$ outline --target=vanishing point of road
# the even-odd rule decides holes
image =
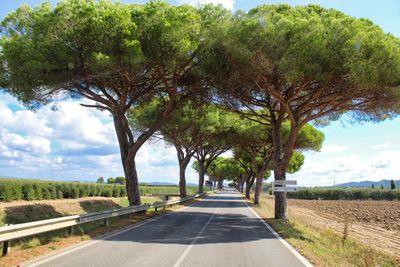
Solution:
[[[124,230],[47,257],[32,263],[30,266],[55,267],[103,266],[118,267],[132,266],[143,267],[185,267],[200,266],[213,267],[236,266],[272,266],[287,267],[310,266],[310,264],[285,242],[279,239],[241,198],[240,194],[232,191],[223,191],[208,197],[178,211],[147,220]]]

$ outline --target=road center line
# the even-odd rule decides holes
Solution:
[[[213,214],[202,228],[195,238],[192,241],[189,246],[188,246],[180,257],[173,266],[173,267],[177,267],[181,266],[182,263],[189,253],[198,239],[203,233],[212,220],[218,211],[219,209],[218,207],[214,212]]]

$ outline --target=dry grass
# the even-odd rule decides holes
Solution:
[[[289,210],[289,222],[285,225],[279,220],[274,220],[274,208],[273,199],[264,198],[259,206],[255,206],[251,204],[260,216],[262,217],[282,236],[303,255],[307,258],[316,266],[364,266],[368,267],[377,266],[400,266],[394,257],[353,239],[349,236],[344,224],[343,234],[339,234],[329,229],[320,227],[311,223],[310,220],[303,220],[303,214],[298,214]]]
[[[122,216],[118,218],[110,218],[108,227],[104,226],[101,221],[84,224],[74,228],[74,234],[70,235],[67,230],[62,230],[44,234],[37,236],[16,241],[17,242],[11,242],[11,249],[9,254],[5,257],[0,258],[0,266],[15,266],[39,256],[45,255],[54,251],[72,246],[80,243],[120,229],[122,229],[147,219],[167,213],[170,213],[176,210],[192,204],[198,200],[192,200],[181,204],[166,208],[166,210],[160,210],[156,212],[154,210],[150,210],[146,213],[136,214],[132,217]],[[93,209],[93,212],[105,208],[100,204],[95,202],[89,204],[89,209]],[[142,201],[144,202],[150,203],[150,201],[159,201],[159,198],[146,199]],[[123,206],[125,201],[122,199],[122,204],[116,206],[120,207]],[[116,199],[113,201],[120,203],[121,199]]]

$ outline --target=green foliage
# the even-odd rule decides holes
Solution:
[[[323,188],[316,188],[312,189],[302,189],[298,191],[294,192],[287,193],[288,198],[303,199],[316,200],[320,199],[325,200],[366,200],[370,199],[375,200],[400,200],[400,190],[396,190],[384,189],[380,190],[368,189],[345,189],[337,188],[333,189]]]
[[[241,171],[241,167],[239,163],[233,158],[231,158],[217,157],[210,165],[207,171],[207,175],[211,178],[210,179],[219,181],[226,180],[233,180],[237,178]]]
[[[111,177],[110,176],[107,180],[107,184],[114,184],[115,182],[115,178]]]
[[[230,140],[232,136],[233,125],[237,116],[220,108],[215,105],[209,105],[192,102],[187,102],[174,110],[170,118],[165,122],[160,131],[165,141],[172,144],[188,148],[191,150],[209,145],[216,147],[221,147],[222,151],[228,149]],[[140,106],[134,108],[129,111],[129,119],[130,125],[138,131],[142,132],[146,130],[158,120],[163,109],[160,107],[163,105],[160,101],[153,99],[153,100]]]
[[[121,193],[121,187],[117,186],[114,186],[112,192],[112,196],[115,197],[120,197]]]
[[[391,189],[396,189],[396,186],[394,181],[392,178],[391,183]]]
[[[297,151],[294,151],[293,155],[289,163],[289,166],[287,172],[292,174],[300,170],[301,167],[304,163],[304,158],[305,158],[303,154]]]
[[[127,193],[125,185],[114,184],[114,185],[91,183],[59,182],[40,180],[14,179],[0,179],[0,202],[8,202],[16,200],[29,200],[76,198],[91,196],[118,197],[126,197]],[[176,186],[141,186],[141,196],[144,196],[154,194],[175,194],[179,193],[179,188]],[[187,187],[188,194],[193,194],[197,193],[197,187]]]
[[[115,183],[118,184],[125,185],[126,181],[125,177],[116,177],[115,179]]]
[[[99,177],[97,180],[97,183],[103,184],[104,182],[104,178],[103,177]]]

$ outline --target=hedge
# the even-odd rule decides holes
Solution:
[[[120,185],[116,184],[112,185],[105,184],[91,183],[67,182],[43,181],[38,180],[16,179],[0,179],[0,202],[8,202],[16,200],[26,200],[59,199],[65,199],[95,196],[112,197],[125,197],[127,193],[125,185]],[[154,194],[175,194],[179,193],[179,189],[177,186],[173,187],[167,186],[154,187],[146,186],[140,186],[140,193],[142,196]],[[187,187],[187,194],[195,194],[197,191],[197,187]]]
[[[347,189],[343,188],[314,188],[310,189],[302,189],[298,191],[294,192],[287,193],[288,198],[298,199],[317,200],[363,200],[400,200],[400,190],[382,189],[374,189],[360,188],[362,189],[351,188]]]

